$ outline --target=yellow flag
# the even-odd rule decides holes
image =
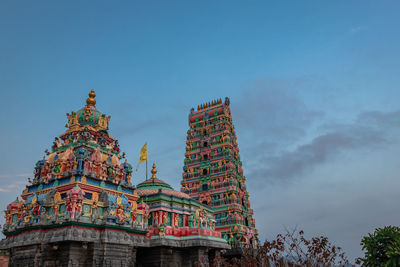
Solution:
[[[142,148],[140,154],[139,164],[140,163],[146,161],[147,161],[147,143],[145,143],[145,144]]]

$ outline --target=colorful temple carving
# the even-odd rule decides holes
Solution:
[[[156,177],[156,168],[154,163],[153,165],[151,178],[137,185],[138,193],[140,197],[139,201],[147,204],[149,208],[149,231],[146,236],[152,239],[152,243],[160,245],[149,251],[145,251],[139,256],[147,259],[145,263],[151,266],[158,266],[158,259],[154,255],[162,254],[164,248],[161,246],[167,246],[169,241],[175,242],[177,240],[192,240],[190,244],[185,242],[186,248],[200,246],[204,242],[216,241],[221,243],[221,233],[215,230],[215,221],[212,209],[191,198],[186,194],[175,190],[168,184]],[[202,254],[203,260],[209,256]],[[190,253],[185,256],[191,257]]]
[[[155,164],[152,171],[152,178],[139,184],[136,188],[132,183],[132,168],[121,151],[117,140],[108,133],[110,118],[96,109],[95,93],[92,89],[83,108],[68,115],[67,131],[55,139],[50,150],[45,151],[46,155],[36,163],[33,180],[30,180],[20,197],[8,205],[5,213],[6,221],[2,230],[7,239],[0,240],[0,248],[10,251],[10,266],[161,266],[163,262],[173,262],[179,266],[193,266],[194,262],[204,262],[203,266],[208,266],[220,249],[230,248],[228,244],[215,229],[215,221],[212,209],[190,198],[187,194],[173,190],[168,184],[156,178]]]
[[[243,174],[242,164],[240,158],[238,145],[229,105],[231,101],[226,97],[224,104],[221,99],[198,106],[197,111],[192,108],[189,117],[189,129],[187,133],[186,148],[181,191],[188,194],[192,198],[213,208],[216,221],[216,230],[220,232],[233,248],[258,247],[258,233],[255,227],[255,221],[253,217],[253,211],[250,207],[249,193],[247,192],[245,182],[246,178]]]
[[[99,224],[114,223],[142,231],[148,227],[145,223],[147,206],[145,205],[140,206],[136,204],[139,197],[130,181],[132,174],[132,166],[125,160],[121,163],[125,156],[120,150],[117,140],[108,134],[108,125],[110,118],[98,111],[95,107],[95,94],[92,89],[86,102],[86,106],[78,111],[67,114],[68,120],[67,131],[55,139],[50,151],[46,150],[47,156],[37,162],[34,171],[34,177],[21,196],[21,200],[12,202],[6,209],[6,223],[3,230],[7,233],[11,233],[20,227],[76,221]]]

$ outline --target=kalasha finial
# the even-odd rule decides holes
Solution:
[[[87,105],[95,106],[96,102],[95,97],[96,95],[94,90],[93,88],[89,94],[89,99],[88,97],[86,101]]]
[[[157,172],[155,163],[153,163],[151,173],[152,173],[152,177],[150,178],[155,179],[156,179],[156,174]]]

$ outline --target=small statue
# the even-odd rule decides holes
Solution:
[[[91,213],[90,215],[92,223],[96,222],[97,216],[98,218],[97,213],[97,206],[98,204],[96,200],[93,200],[91,207]]]
[[[147,225],[148,224],[149,212],[147,209],[144,214],[144,225]]]
[[[174,226],[177,227],[178,227],[178,214],[175,214],[174,222]]]
[[[163,224],[167,224],[167,212],[164,212],[163,215]]]
[[[152,224],[157,225],[158,225],[158,213],[155,213],[154,219],[154,223]]]
[[[165,226],[166,225],[162,224],[160,225],[159,226],[159,235],[161,238],[165,237]]]
[[[132,226],[136,225],[137,211],[133,206],[130,212],[131,216],[131,224]]]
[[[116,214],[115,214],[118,219],[118,221],[117,222],[121,224],[125,223],[125,215],[123,207],[123,204],[122,206],[121,204],[117,206],[116,210]]]
[[[61,146],[62,146],[61,142],[58,137],[55,137],[52,148],[55,149]]]
[[[119,153],[120,150],[118,140],[115,140],[113,150],[118,151]]]

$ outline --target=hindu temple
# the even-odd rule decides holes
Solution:
[[[235,130],[232,120],[229,97],[224,102],[220,99],[199,105],[196,110],[192,108],[189,115],[189,129],[187,133],[186,148],[181,186],[181,191],[187,194],[192,198],[212,208],[215,216],[215,228],[228,242],[234,248],[256,248],[258,244],[258,233],[255,227],[255,221],[253,217],[253,211],[250,206],[249,194],[246,188],[246,178],[243,172]]]
[[[96,109],[95,93],[92,89],[83,108],[67,114],[66,132],[56,137],[41,159],[35,165],[33,179],[28,179],[25,190],[8,205],[5,212],[6,221],[3,227],[3,232],[6,238],[0,241],[0,249],[9,253],[9,266],[192,266],[210,266],[218,259],[220,251],[231,247],[240,244],[255,244],[256,233],[241,168],[236,140],[230,118],[229,104],[219,104],[191,113],[183,187],[183,192],[176,191],[157,176],[157,169],[154,163],[151,171],[152,177],[146,180],[133,177],[132,169],[116,138],[112,137],[109,129],[110,117]]]

